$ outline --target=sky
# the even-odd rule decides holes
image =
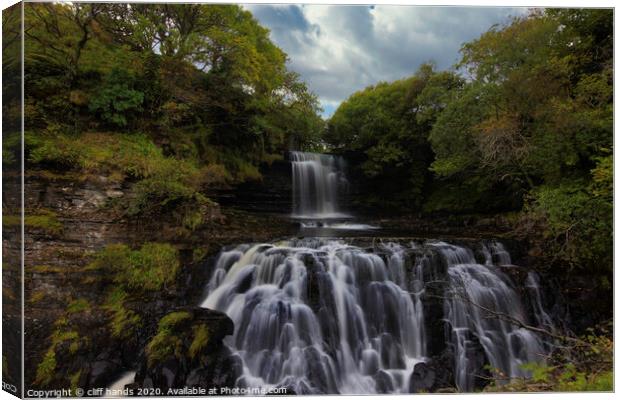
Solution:
[[[299,74],[313,92],[317,94],[324,111],[324,117],[331,116],[340,103],[355,92],[382,81],[391,81],[413,75],[422,63],[433,62],[440,69],[451,68],[459,59],[459,50],[462,44],[478,37],[493,25],[507,23],[511,17],[527,13],[527,8],[475,7],[424,7],[379,5],[375,6],[340,6],[287,4],[275,5],[250,4],[243,6],[254,14],[262,25],[270,29],[272,40],[289,55],[288,67]]]

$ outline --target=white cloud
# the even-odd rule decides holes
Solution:
[[[252,4],[246,6],[262,24],[270,29],[272,40],[290,56],[289,67],[299,73],[317,95],[326,110],[325,114],[330,115],[340,102],[354,92],[381,81],[389,81],[405,77],[414,73],[423,62],[434,61],[440,69],[450,68],[459,58],[459,49],[464,42],[474,39],[495,24],[508,22],[510,16],[524,14],[527,10],[523,8],[477,7],[459,7],[367,6],[291,5],[266,5]]]

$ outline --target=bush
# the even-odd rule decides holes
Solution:
[[[134,193],[122,205],[130,217],[176,211],[177,221],[192,231],[202,224],[205,208],[212,203],[200,192],[204,184],[222,184],[233,179],[220,164],[207,165],[200,170],[194,162],[164,156],[161,149],[144,135],[89,133],[78,136],[62,134],[29,135],[29,161],[44,166],[54,166],[58,168],[79,170],[83,174],[107,174],[112,180],[119,181],[127,179],[138,180],[134,186]],[[243,170],[245,175],[257,174],[257,172]]]
[[[548,358],[546,363],[530,363],[522,364],[521,368],[530,374],[530,378],[514,378],[507,385],[496,382],[484,389],[488,391],[502,391],[530,392],[551,391],[557,392],[576,391],[613,391],[613,344],[612,335],[613,323],[609,322],[588,329],[588,333],[577,338],[568,339],[564,345],[556,347],[553,353]]]
[[[134,78],[129,74],[127,70],[114,68],[106,77],[98,92],[90,99],[89,106],[89,110],[97,114],[105,122],[114,126],[121,127],[127,126],[130,121],[136,117],[138,112],[142,111],[142,104],[144,99],[144,95],[141,91],[134,90]]]
[[[596,189],[582,181],[564,182],[557,186],[543,185],[532,191],[526,209],[525,218],[530,218],[543,227],[542,232],[532,232],[532,238],[540,241],[548,253],[576,268],[588,268],[611,271],[612,265],[612,239],[613,203],[604,197],[596,194]]]

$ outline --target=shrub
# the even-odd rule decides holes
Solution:
[[[521,368],[530,373],[530,378],[514,378],[508,384],[502,385],[497,382],[484,390],[491,391],[516,391],[520,392],[545,391],[613,391],[613,357],[612,322],[587,329],[588,333],[577,338],[567,341],[565,346],[558,346],[546,361],[546,363],[530,363],[522,364]]]
[[[57,351],[59,345],[66,342],[70,342],[69,348],[69,352],[71,355],[76,354],[80,348],[82,341],[77,331],[71,330],[65,317],[60,317],[55,324],[55,329],[51,336],[51,344],[37,368],[35,383],[43,386],[47,385],[54,379],[57,365]]]
[[[533,191],[526,208],[526,218],[531,218],[543,226],[542,235],[538,234],[540,240],[547,249],[547,254],[552,254],[572,267],[611,270],[612,266],[612,238],[613,204],[606,197],[597,195],[596,189],[583,182],[578,181],[554,186],[543,185]],[[533,239],[536,233],[532,233]]]
[[[164,156],[161,149],[147,137],[143,135],[88,133],[78,137],[64,134],[39,136],[29,141],[29,161],[38,164],[62,168],[79,170],[84,174],[106,174],[114,180],[121,181],[125,179],[137,180],[134,186],[133,194],[121,204],[129,216],[151,215],[176,211],[177,221],[192,231],[203,223],[202,215],[196,213],[212,203],[200,192],[204,184],[221,184],[232,179],[225,169],[217,165],[207,166],[200,169],[192,162]],[[252,170],[246,170],[244,174],[253,174]]]
[[[142,109],[142,105],[144,98],[144,94],[134,89],[134,79],[125,69],[114,68],[106,77],[98,92],[90,99],[89,106],[89,110],[97,114],[104,122],[119,127],[125,127]]]

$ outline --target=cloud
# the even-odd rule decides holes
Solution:
[[[523,15],[528,10],[524,8],[481,7],[433,7],[385,6],[272,5],[251,4],[246,6],[263,25],[270,29],[272,40],[289,55],[289,68],[299,73],[310,89],[318,95],[327,116],[331,115],[340,103],[354,92],[381,81],[391,81],[412,75],[422,63],[432,61],[441,69],[449,68],[458,61],[460,48],[463,43],[474,39],[494,25],[508,22],[511,16]]]

